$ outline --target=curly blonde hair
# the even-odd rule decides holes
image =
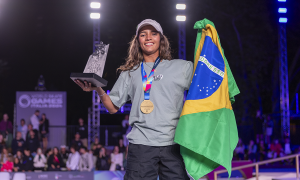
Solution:
[[[120,72],[124,71],[128,71],[132,70],[135,66],[137,66],[135,70],[140,66],[140,64],[143,60],[143,54],[139,44],[138,37],[135,35],[129,44],[130,44],[128,51],[128,56],[124,65],[122,65],[116,70]],[[159,33],[160,35],[160,42],[159,53],[160,59],[170,60],[172,59],[171,52],[170,44],[166,36]]]

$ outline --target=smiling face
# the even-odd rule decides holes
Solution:
[[[150,55],[157,53],[157,54],[159,53],[160,41],[160,33],[156,31],[156,30],[153,26],[149,25],[142,27],[139,32],[138,38],[140,46],[142,50],[143,54]]]

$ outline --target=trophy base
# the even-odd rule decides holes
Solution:
[[[96,74],[92,73],[71,73],[70,77],[73,81],[76,80],[81,80],[82,82],[86,81],[92,84],[93,87],[103,87],[107,86],[107,81]]]

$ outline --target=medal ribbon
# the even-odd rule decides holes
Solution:
[[[156,61],[155,59],[154,65],[147,79],[147,75],[144,69],[144,64],[143,66],[144,59],[143,62],[141,64],[141,71],[143,84],[144,94],[144,98],[145,100],[149,100],[150,98],[150,91],[152,84],[155,68],[157,67],[160,62],[160,57],[157,57]]]

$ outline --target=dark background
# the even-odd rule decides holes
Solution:
[[[79,117],[87,118],[87,109],[92,103],[92,94],[84,92],[69,78],[70,72],[82,72],[89,56],[92,52],[93,22],[89,15],[93,10],[89,7],[90,1],[84,0],[0,0],[0,115],[7,112],[12,119],[16,91],[33,91],[40,75],[44,75],[47,91],[67,91],[67,125],[76,124]],[[278,30],[278,11],[279,3],[275,0],[187,0],[186,20],[186,42],[187,60],[193,61],[196,32],[193,28],[194,22],[206,18],[214,22],[231,69],[241,92],[236,98],[236,102],[233,106],[238,124],[251,124],[251,118],[256,110],[260,109],[266,114],[279,112],[279,105]],[[103,76],[109,83],[105,89],[111,89],[118,76],[116,69],[125,62],[129,42],[135,33],[136,27],[139,22],[147,18],[154,19],[160,23],[165,34],[170,40],[174,58],[178,58],[178,28],[175,17],[181,13],[175,9],[176,1],[166,0],[101,0],[100,17],[101,31],[101,41],[110,46]],[[300,1],[286,1],[288,12],[287,35],[290,99],[291,109],[295,110],[295,93],[299,93],[300,79],[299,59],[300,53],[300,26],[299,17]],[[101,124],[106,125],[119,124],[124,115],[101,115]]]

